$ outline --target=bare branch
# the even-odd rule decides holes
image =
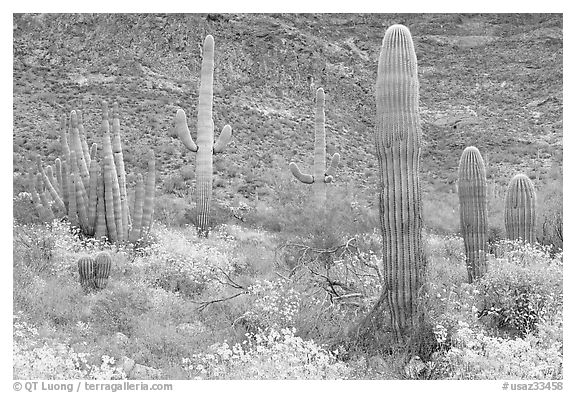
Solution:
[[[202,311],[210,305],[230,300],[242,295],[248,294],[250,292],[246,291],[243,291],[230,296],[224,298],[207,301],[203,301],[199,302],[195,301],[190,301],[193,303],[201,305],[197,308],[198,311]]]

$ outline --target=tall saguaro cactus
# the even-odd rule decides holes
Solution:
[[[380,218],[383,241],[383,253],[384,273],[386,288],[382,296],[386,296],[390,311],[392,326],[398,341],[404,341],[418,322],[418,291],[422,287],[425,264],[422,246],[422,211],[419,175],[419,163],[421,147],[421,130],[418,110],[419,106],[419,84],[417,74],[417,60],[410,31],[404,25],[392,25],[385,33],[379,58],[376,88],[376,107],[377,111],[375,137],[380,179]]]
[[[524,174],[517,174],[511,180],[507,190],[505,204],[505,226],[507,237],[512,240],[516,240],[521,239],[526,242],[531,243],[535,242],[535,227],[536,215],[535,211],[536,199],[536,195],[534,186],[531,180]]]
[[[479,150],[471,145],[464,150],[460,159],[458,177],[458,186],[460,206],[460,219],[462,235],[464,239],[468,277],[469,283],[485,274],[487,267],[486,262],[487,240],[487,186],[485,165]]]
[[[224,126],[218,140],[214,143],[214,125],[212,112],[213,102],[214,45],[214,38],[209,34],[204,41],[198,106],[197,127],[197,142],[193,142],[187,123],[186,115],[183,109],[178,109],[175,120],[175,128],[179,137],[187,149],[196,153],[196,195],[197,203],[196,210],[198,234],[207,238],[209,230],[209,220],[212,195],[213,154],[222,152],[231,138],[232,132],[230,125]]]
[[[326,142],[325,119],[325,94],[323,88],[318,88],[316,94],[315,132],[313,175],[307,174],[303,174],[298,167],[296,163],[291,162],[289,166],[292,173],[297,179],[303,183],[313,185],[315,199],[318,206],[324,206],[326,199],[326,184],[333,181],[333,175],[339,161],[340,157],[338,153],[333,154],[330,165],[326,170]]]

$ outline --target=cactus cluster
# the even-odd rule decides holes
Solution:
[[[316,92],[315,134],[313,174],[303,174],[298,167],[296,163],[292,162],[289,165],[291,172],[297,179],[303,183],[313,185],[314,195],[317,206],[324,206],[327,196],[326,184],[332,182],[334,173],[339,163],[340,155],[336,152],[332,157],[330,166],[326,169],[326,142],[325,119],[325,94],[323,88],[318,88]]]
[[[417,324],[418,293],[423,284],[423,277],[425,266],[422,245],[422,209],[419,173],[419,164],[421,148],[421,130],[418,110],[419,102],[419,85],[417,73],[417,60],[410,31],[403,25],[394,25],[388,28],[383,39],[381,51],[379,57],[376,87],[376,107],[377,111],[375,136],[377,157],[379,164],[380,192],[379,200],[383,247],[384,276],[386,287],[383,294],[387,297],[391,317],[392,327],[398,340],[402,341]]]
[[[213,96],[214,50],[214,38],[209,34],[205,39],[203,46],[199,97],[198,102],[197,127],[197,143],[193,141],[188,127],[186,115],[183,109],[178,109],[175,120],[175,131],[186,148],[196,154],[196,214],[198,234],[204,237],[208,237],[210,222],[210,211],[212,195],[213,154],[222,153],[233,135],[230,125],[225,125],[218,139],[214,143],[214,123],[212,114]]]
[[[101,158],[97,152],[98,145],[94,142],[89,149],[81,112],[72,110],[69,121],[63,116],[60,125],[60,140],[62,156],[55,160],[55,174],[51,166],[43,167],[38,159],[38,173],[30,180],[30,190],[35,207],[42,220],[47,221],[66,216],[72,225],[79,228],[83,235],[101,240],[103,237],[111,242],[136,241],[146,235],[150,229],[152,221],[155,184],[155,162],[153,154],[150,155],[144,191],[136,194],[133,211],[134,222],[131,218],[127,191],[126,176],[121,141],[119,113],[117,102],[113,106],[111,122],[107,104],[103,101],[101,127],[102,149]],[[144,183],[140,174],[139,182]]]
[[[524,174],[518,174],[513,177],[510,182],[507,190],[505,202],[505,226],[507,238],[511,240],[521,240],[528,243],[534,243],[535,239],[535,228],[536,214],[535,210],[536,202],[536,195],[534,186],[531,180]]]
[[[485,165],[479,150],[473,146],[469,146],[463,152],[460,159],[458,175],[458,190],[460,206],[460,214],[461,232],[464,240],[468,278],[469,283],[485,274],[487,269],[486,261],[487,243],[487,232],[488,228],[487,221],[487,186]]]
[[[104,251],[99,253],[93,258],[90,256],[83,256],[79,258],[78,263],[79,278],[81,286],[86,293],[106,288],[109,279],[112,263],[112,257],[108,252]]]

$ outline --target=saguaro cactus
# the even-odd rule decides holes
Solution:
[[[323,88],[318,88],[316,94],[315,134],[314,151],[314,156],[313,175],[307,174],[303,174],[298,167],[296,163],[291,162],[289,166],[292,173],[297,179],[303,183],[313,185],[315,199],[318,206],[324,206],[326,199],[326,184],[333,181],[333,175],[338,164],[340,157],[338,153],[333,154],[330,166],[326,170],[326,142],[325,119],[325,94]]]
[[[421,194],[419,178],[419,163],[421,147],[421,130],[418,110],[419,100],[419,84],[417,74],[417,60],[410,31],[404,25],[393,25],[386,30],[379,57],[376,87],[376,130],[375,134],[376,150],[379,164],[380,192],[379,200],[381,225],[383,241],[383,257],[385,285],[384,295],[387,299],[391,317],[392,327],[398,341],[403,342],[409,335],[418,322],[417,306],[418,302],[418,291],[422,287],[425,264],[422,248],[422,217]]]
[[[460,206],[460,216],[461,230],[464,241],[468,276],[468,281],[471,282],[485,274],[487,267],[486,263],[487,241],[487,186],[485,166],[481,154],[476,147],[470,146],[464,150],[460,159],[458,177],[458,186]]]
[[[223,151],[231,138],[232,129],[228,124],[223,128],[218,140],[214,143],[214,125],[212,113],[213,95],[214,51],[214,38],[209,34],[204,41],[198,106],[197,129],[197,144],[192,139],[188,126],[185,112],[181,108],[177,111],[175,122],[175,130],[186,148],[196,153],[196,197],[197,201],[196,212],[198,232],[200,236],[208,237],[209,228],[209,220],[212,190],[213,153],[219,153]]]
[[[534,186],[531,180],[524,174],[517,174],[511,180],[507,190],[505,204],[505,226],[507,237],[512,240],[516,240],[520,239],[531,244],[535,241],[535,227],[536,215],[535,211],[536,199],[536,195]]]

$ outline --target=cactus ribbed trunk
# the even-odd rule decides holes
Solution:
[[[82,287],[86,293],[92,291],[95,287],[95,279],[94,281],[95,273],[95,260],[91,257],[87,256],[79,257],[78,263],[78,267],[79,273],[80,283]]]
[[[385,292],[390,311],[393,330],[398,341],[404,341],[418,322],[418,293],[423,284],[424,262],[422,247],[422,220],[421,193],[419,179],[419,162],[421,146],[421,130],[418,110],[419,100],[419,87],[416,56],[410,32],[405,26],[395,25],[386,30],[379,59],[376,89],[376,149],[380,171],[380,219],[382,231]]]
[[[295,163],[290,162],[290,169],[293,175],[301,182],[307,184],[312,184],[315,205],[320,208],[325,208],[327,196],[327,189],[326,184],[332,182],[334,173],[339,161],[340,157],[338,153],[334,154],[331,160],[330,167],[326,169],[326,141],[325,118],[325,94],[323,88],[318,88],[316,94],[315,130],[314,153],[314,159],[312,175],[308,174],[303,174]]]
[[[94,281],[96,289],[103,289],[107,286],[112,264],[112,259],[111,255],[106,251],[98,253],[94,259]]]
[[[89,173],[90,173],[88,196],[88,235],[93,236],[95,232],[97,216],[97,207],[98,189],[97,191],[100,169],[100,167],[96,159],[91,160]]]
[[[208,236],[210,211],[212,195],[213,148],[214,138],[214,124],[212,119],[213,91],[214,49],[214,41],[212,37],[208,36],[204,43],[198,106],[197,125],[197,130],[196,175],[197,223],[199,233],[204,236]]]
[[[214,124],[212,116],[213,100],[214,49],[214,38],[209,34],[204,41],[199,94],[197,124],[197,143],[192,140],[188,127],[185,112],[181,109],[177,110],[175,130],[187,149],[196,153],[196,222],[199,236],[207,237],[209,232],[211,202],[212,198],[212,188],[213,154],[222,152],[231,137],[231,127],[227,124],[223,129],[218,139],[214,143]]]
[[[67,118],[63,116],[60,123],[60,140],[62,156],[55,161],[55,171],[50,165],[43,168],[41,160],[37,160],[38,172],[34,180],[44,186],[45,192],[32,194],[34,205],[44,221],[49,221],[53,214],[52,209],[56,209],[58,217],[67,214],[71,225],[79,228],[81,233],[86,236],[94,236],[98,239],[105,237],[112,243],[127,241],[129,237],[130,220],[126,184],[126,176],[121,141],[118,103],[113,104],[113,120],[109,121],[108,104],[102,101],[102,157],[99,161],[97,155],[98,145],[94,142],[89,149],[80,111],[70,111],[69,134],[66,130]],[[148,165],[151,170],[147,177],[145,203],[145,230],[142,235],[150,231],[154,209],[155,179],[153,154]],[[230,127],[226,126],[217,145],[222,150],[230,136]],[[111,125],[113,130],[113,139],[110,131]]]
[[[518,174],[511,179],[507,191],[505,203],[505,226],[507,238],[511,240],[521,240],[528,243],[534,243],[535,239],[536,211],[535,213],[536,197],[535,189],[531,180],[525,174]]]
[[[70,150],[76,152],[76,161],[79,172],[78,172],[81,179],[83,183],[84,188],[88,188],[89,178],[89,172],[87,164],[85,158],[81,140],[78,121],[78,117],[76,111],[72,111],[70,123],[71,123],[71,136],[72,144]]]
[[[475,279],[482,277],[486,273],[487,267],[486,263],[487,241],[487,187],[485,166],[481,155],[476,147],[470,146],[465,149],[460,159],[458,177],[458,189],[460,205],[460,214],[461,230],[464,241],[468,276],[468,280],[471,284]]]
[[[151,156],[148,161],[148,173],[146,178],[144,196],[144,202],[142,211],[141,232],[141,236],[143,236],[149,232],[152,224],[152,219],[154,206],[153,201],[154,201],[155,185],[155,162],[154,157],[152,152]]]
[[[138,173],[135,192],[135,198],[133,212],[134,215],[132,228],[130,232],[129,238],[130,242],[134,242],[138,241],[141,237],[141,232],[143,212],[144,200],[144,183],[142,175]]]
[[[106,216],[105,207],[104,178],[103,171],[100,170],[98,173],[97,184],[97,210],[96,217],[95,231],[94,235],[95,239],[100,240],[108,235],[107,234]]]
[[[81,110],[77,110],[78,128],[80,137],[83,156],[87,167],[89,170],[91,159],[90,151],[89,149],[86,137],[86,133],[84,128],[83,125],[83,119]]]
[[[120,204],[120,216],[122,235],[119,234],[121,240],[128,240],[129,218],[129,213],[126,183],[126,178],[120,132],[120,125],[118,104],[115,102],[113,105],[113,116],[112,127],[113,131],[112,144],[112,150],[115,166],[117,170]]]
[[[325,95],[323,89],[318,89],[316,97],[315,130],[314,155],[313,175],[315,180],[312,186],[317,206],[325,206],[327,196],[326,189],[326,182],[324,181],[326,169],[326,142],[325,119]]]

